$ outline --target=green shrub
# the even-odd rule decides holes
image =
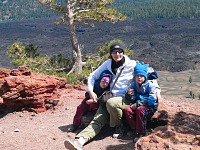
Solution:
[[[189,83],[192,83],[192,77],[190,75],[189,79]]]
[[[82,75],[74,74],[67,75],[67,73],[71,68],[73,63],[71,59],[69,58],[65,58],[60,54],[57,55],[50,58],[47,56],[40,56],[39,52],[38,54],[37,52],[38,48],[33,46],[32,44],[25,46],[20,42],[16,42],[11,45],[7,47],[7,55],[12,59],[11,63],[17,67],[20,66],[28,66],[33,72],[42,73],[49,75],[54,75],[60,77],[66,78],[67,79],[67,83],[70,84],[74,85],[80,83],[85,83],[90,73],[100,66],[103,62],[109,58],[109,49],[110,45],[116,42],[122,43],[122,41],[118,39],[114,40],[113,40],[101,47],[98,47],[95,53],[93,54],[88,54],[84,56],[83,55],[83,59],[86,63],[81,74]],[[133,53],[133,52],[127,49],[125,49],[125,54],[129,56],[134,54]]]
[[[195,99],[195,94],[194,95],[193,93],[192,98]]]
[[[193,94],[191,90],[190,93],[189,93],[192,98],[192,96]]]

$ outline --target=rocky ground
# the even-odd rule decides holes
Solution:
[[[45,150],[64,150],[64,140],[75,137],[75,133],[67,133],[67,127],[71,125],[74,113],[75,113],[76,107],[81,101],[84,91],[76,90],[71,93],[64,89],[61,99],[63,99],[63,104],[54,110],[49,110],[45,112],[38,114],[25,111],[15,112],[10,113],[0,118],[0,149],[5,150],[13,150],[17,149],[24,150],[38,150],[36,149]],[[134,145],[131,137],[125,136],[119,139],[113,139],[111,136],[112,134],[108,127],[103,130],[95,139],[88,144],[84,146],[84,150],[96,149],[97,150],[133,150],[135,145],[136,148],[146,150],[147,148],[160,150],[165,149],[169,150],[173,148],[175,150],[190,150],[198,150],[200,147],[200,141],[199,137],[200,133],[200,123],[199,100],[195,100],[186,98],[182,98],[163,96],[164,100],[163,101],[164,105],[161,105],[157,115],[169,124],[162,124],[162,123],[155,126],[159,126],[153,130],[148,137],[146,137],[141,141]]]
[[[149,149],[162,150],[198,150],[200,147],[200,99],[197,97],[194,99],[187,96],[189,88],[200,94],[199,75],[199,71],[194,71],[190,70],[179,73],[157,72],[162,76],[158,79],[162,89],[162,95],[163,99],[159,103],[159,108],[154,117],[149,127],[149,135],[143,138],[134,144],[131,136],[124,135],[121,139],[115,139],[111,138],[112,132],[107,125],[98,136],[92,141],[84,146],[84,150],[96,149],[97,150],[144,150]],[[31,150],[36,150],[38,149],[43,150],[50,149],[54,150],[56,149],[61,150],[65,149],[64,142],[67,139],[73,139],[78,132],[74,133],[67,133],[67,128],[71,125],[76,108],[80,103],[84,97],[85,89],[84,85],[74,86],[74,88],[67,86],[60,91],[59,98],[60,103],[54,107],[50,107],[46,112],[38,113],[25,111],[12,111],[4,105],[2,99],[0,99],[0,149],[5,150],[13,150],[17,149],[24,150],[30,149]],[[36,85],[38,79],[41,81],[43,86],[39,86],[35,92],[39,94],[41,99],[41,93],[36,91],[44,91],[45,85],[48,89],[49,87],[45,82],[51,78],[43,76],[38,76],[34,75],[36,77],[22,82],[27,83],[31,83],[30,81],[36,81],[31,84]],[[16,86],[19,80],[24,78],[20,78],[17,80],[12,80],[16,77],[9,76],[5,79],[10,86]],[[193,82],[189,83],[187,79],[191,75],[193,75]],[[5,80],[1,80],[0,84],[6,81]],[[3,85],[4,88],[8,86]],[[17,90],[21,91],[19,87]]]

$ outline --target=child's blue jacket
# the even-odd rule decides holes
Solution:
[[[133,105],[134,103],[136,107],[143,106],[149,106],[153,108],[155,110],[157,110],[157,106],[158,106],[156,94],[157,90],[157,88],[153,81],[154,80],[147,80],[146,82],[141,85],[140,85],[134,81],[132,85],[131,86],[132,89],[134,89],[134,91],[131,95],[127,94],[126,95],[126,99],[130,100],[130,101]]]

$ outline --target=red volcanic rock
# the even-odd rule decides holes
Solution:
[[[11,70],[9,69],[4,68],[0,68],[0,78],[3,78],[9,76],[11,72]]]
[[[10,71],[6,69],[0,69],[0,95],[3,99],[3,103],[8,107],[15,109],[24,109],[34,111],[38,113],[38,112],[42,112],[59,104],[61,104],[61,100],[56,100],[54,99],[59,99],[60,95],[59,89],[64,88],[65,88],[66,83],[66,79],[64,78],[59,78],[55,76],[49,76],[41,74],[31,73],[28,67],[19,67],[18,69],[14,69]]]
[[[18,69],[13,69],[10,74],[10,75],[14,76],[25,75],[27,76],[31,74],[31,72],[29,68],[25,66],[19,66]]]
[[[86,89],[85,84],[77,84],[79,85],[75,85],[74,88],[75,89],[83,91],[87,90]]]

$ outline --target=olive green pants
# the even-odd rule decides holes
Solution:
[[[112,97],[114,98],[110,98],[107,102],[106,105],[100,105],[93,119],[87,127],[78,134],[77,134],[75,138],[83,137],[85,140],[87,142],[94,138],[101,130],[105,125],[107,123],[108,123],[110,119],[110,126],[113,127],[114,127],[120,123],[123,113],[123,111],[126,105],[130,104],[129,103],[124,97]]]
[[[110,127],[114,127],[119,125],[121,122],[121,121],[123,114],[123,110],[124,110],[126,106],[130,104],[130,102],[123,97],[114,97],[112,98],[111,98],[107,101],[106,106],[110,116]]]

